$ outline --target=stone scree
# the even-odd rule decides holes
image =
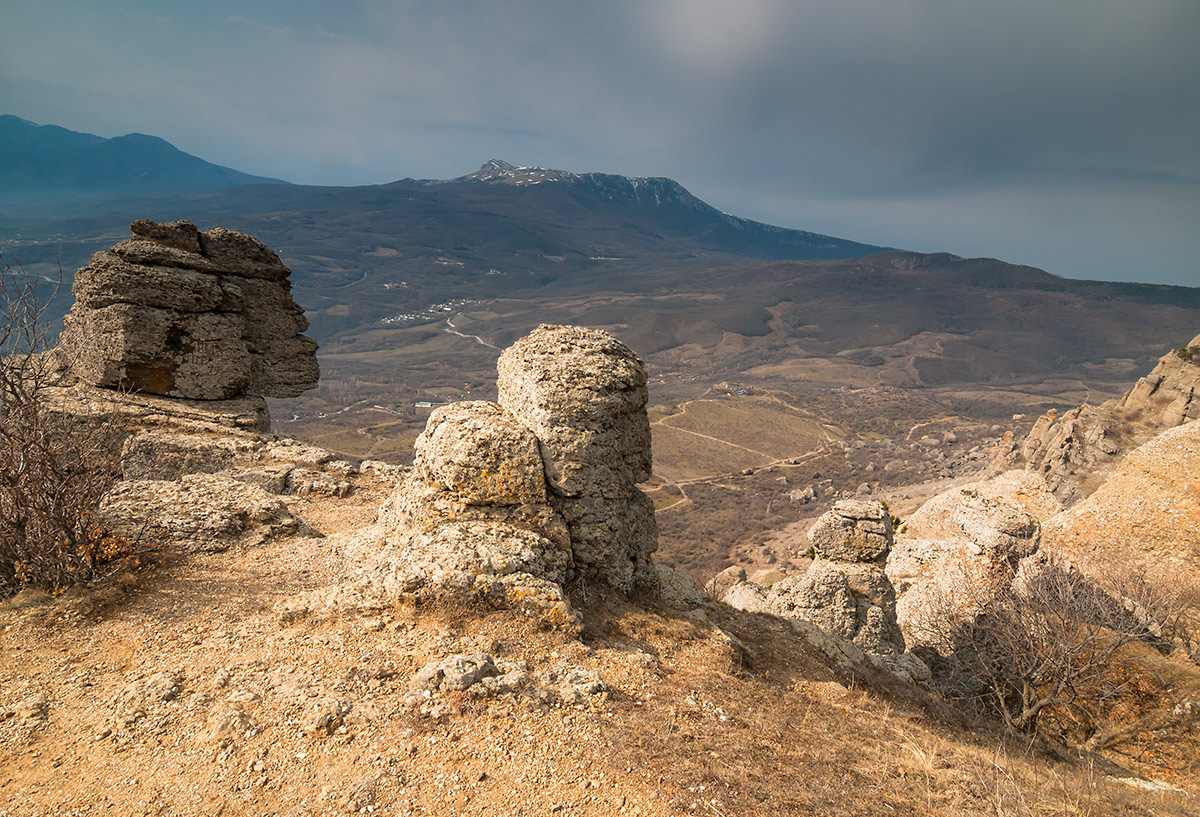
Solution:
[[[253,237],[222,228],[201,232],[189,221],[158,223],[142,220],[130,225],[134,237],[97,254],[77,273],[72,289],[77,301],[65,319],[59,350],[78,379],[91,386],[126,389],[184,399],[219,400],[245,395],[293,397],[318,384],[317,344],[302,334],[308,323],[290,293],[289,270],[274,252]]]
[[[480,401],[457,403],[435,410],[416,443],[414,466],[384,509],[382,519],[386,539],[402,548],[414,574],[410,585],[458,586],[489,590],[501,582],[511,597],[513,587],[530,580],[538,593],[547,581],[560,586],[570,579],[600,580],[626,593],[638,588],[656,589],[657,576],[651,555],[658,545],[652,503],[635,485],[650,476],[650,441],[645,366],[630,349],[605,332],[576,327],[543,325],[502,353],[498,364],[500,404]]]

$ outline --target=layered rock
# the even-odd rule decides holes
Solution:
[[[300,528],[300,522],[280,499],[255,486],[223,477],[201,474],[189,474],[178,480],[129,480],[118,482],[104,498],[100,510],[109,530],[131,542],[146,547],[170,547],[185,552],[208,552],[225,550],[236,544],[260,544],[273,535],[296,533]]]
[[[785,578],[767,587],[744,580],[745,572],[726,572],[714,586],[727,585],[722,599],[730,605],[753,612],[763,612],[791,619],[802,619],[853,643],[867,653],[879,656],[898,656],[905,652],[905,643],[896,621],[894,589],[883,568],[893,541],[892,523],[885,506],[878,501],[842,500],[815,522],[809,534],[815,558],[806,573]]]
[[[768,587],[746,578],[745,571],[737,567],[729,568],[713,579],[708,588],[730,607],[789,619],[793,632],[851,674],[861,672],[864,665],[883,669],[909,682],[926,683],[932,678],[929,669],[922,660],[908,651],[896,618],[896,594],[884,568],[893,540],[892,521],[885,505],[878,501],[844,500],[818,519],[808,533],[815,558],[805,574],[789,576]]]
[[[96,255],[76,275],[72,290],[77,300],[65,320],[58,350],[78,379],[87,385],[198,400],[221,400],[246,395],[293,397],[317,385],[316,343],[301,334],[308,326],[302,310],[290,296],[289,270],[270,249],[253,237],[218,227],[201,233],[191,222],[136,221],[131,226],[134,237]]]
[[[1054,410],[1039,418],[1022,445],[1009,445],[997,458],[998,468],[1023,467],[1042,474],[1050,488],[1065,504],[1073,504],[1087,496],[1100,485],[1124,455],[1164,430],[1200,417],[1200,335],[1188,344],[1163,356],[1154,369],[1121,398],[1096,406],[1084,405],[1061,414]]]
[[[650,428],[647,412],[647,376],[643,363],[631,349],[605,332],[578,327],[543,325],[502,352],[498,364],[499,402],[537,437],[552,506],[566,520],[577,574],[583,579],[596,578],[627,592],[637,586],[653,587],[658,583],[650,555],[657,549],[657,530],[652,502],[636,486],[651,476]]]
[[[866,652],[878,655],[898,655],[905,651],[905,643],[896,622],[895,593],[883,567],[893,541],[891,518],[882,503],[844,499],[816,521],[808,534],[816,557],[804,576],[786,578],[770,588],[779,612],[789,618],[802,618],[853,642]]]

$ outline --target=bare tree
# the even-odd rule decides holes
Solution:
[[[0,598],[30,585],[57,592],[71,583],[96,580],[106,573],[105,567],[123,559],[134,551],[130,543],[107,532],[98,514],[101,498],[119,475],[120,429],[112,416],[93,423],[81,423],[50,401],[51,392],[62,376],[61,362],[46,350],[48,327],[44,317],[49,298],[38,298],[37,279],[0,257]]]
[[[1008,581],[981,606],[941,622],[952,648],[943,660],[940,675],[947,696],[998,718],[1015,731],[1036,733],[1049,712],[1063,731],[1076,731],[1085,740],[1093,730],[1097,719],[1109,705],[1133,691],[1142,672],[1136,652],[1127,648],[1135,641],[1163,644],[1164,626],[1178,620],[1178,610],[1187,601],[1168,590],[1162,592],[1144,578],[1110,573],[1105,582],[1094,581],[1061,557],[1041,553],[1010,572]],[[951,605],[939,606],[945,616]]]

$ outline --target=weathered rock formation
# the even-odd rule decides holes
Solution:
[[[1078,504],[1043,523],[1043,547],[1089,566],[1117,565],[1148,568],[1153,571],[1173,572],[1180,577],[1192,576],[1200,565],[1200,422],[1194,421],[1167,430],[1128,454],[1098,489]]]
[[[1200,417],[1200,335],[1185,346],[1162,357],[1154,369],[1121,398],[1096,406],[1084,405],[1061,414],[1053,410],[1038,419],[1022,446],[1010,445],[997,456],[997,467],[1005,469],[1022,466],[1042,474],[1051,490],[1068,506],[1087,496],[1102,483],[1122,456],[1164,430]]]
[[[597,578],[623,590],[657,584],[651,554],[657,549],[657,530],[652,502],[636,486],[651,477],[650,427],[647,412],[647,378],[644,365],[632,350],[605,332],[577,327],[543,325],[505,350],[498,361],[498,402],[537,437],[552,506],[567,522],[577,575],[585,579]]]
[[[301,334],[308,325],[302,310],[290,296],[289,270],[269,248],[252,237],[219,227],[201,233],[189,222],[136,221],[131,226],[134,237],[96,255],[76,274],[73,290],[77,301],[65,319],[59,351],[79,381],[91,385],[187,399],[220,400],[245,395],[289,398],[317,385],[316,343]]]
[[[885,506],[878,501],[844,500],[818,519],[808,534],[816,557],[804,575],[790,576],[767,587],[744,579],[744,571],[734,568],[723,573],[713,583],[714,588],[724,587],[723,601],[741,609],[811,622],[828,632],[852,642],[864,652],[878,656],[899,656],[905,652],[905,644],[896,620],[895,593],[883,567],[894,539],[891,520]]]
[[[55,352],[45,359],[61,367],[59,382],[41,390],[42,405],[85,435],[101,430],[113,448],[120,474],[98,508],[106,529],[142,547],[164,546],[180,552],[220,551],[237,544],[257,544],[277,534],[316,533],[293,514],[282,497],[303,494],[346,495],[357,468],[327,451],[268,435],[269,421],[264,396],[292,396],[317,384],[316,344],[298,333],[306,327],[302,311],[290,297],[289,271],[272,251],[251,237],[219,228],[202,233],[187,221],[162,224],[140,220],[131,226],[135,237],[96,255],[77,274],[73,289],[76,299]]]
[[[381,512],[382,566],[396,592],[417,595],[463,590],[515,606],[538,610],[555,620],[571,617],[560,588],[573,579],[602,581],[622,591],[659,588],[659,576],[650,557],[658,542],[651,504],[635,485],[649,476],[650,459],[645,369],[630,349],[602,331],[544,325],[500,355],[500,404],[480,401],[457,403],[435,410],[416,443],[414,465]],[[698,591],[679,585],[679,603],[692,603]]]
[[[843,499],[816,521],[809,533],[815,559],[804,576],[790,577],[771,586],[770,593],[778,610],[786,617],[805,619],[853,642],[866,652],[879,655],[898,655],[905,651],[904,641],[896,622],[894,590],[884,571],[884,564],[894,539],[890,516],[881,502]]]
[[[737,566],[724,570],[709,583],[709,590],[729,606],[749,612],[766,614],[789,619],[794,633],[851,675],[866,664],[911,682],[926,683],[932,678],[929,669],[922,660],[908,651],[896,619],[895,594],[884,567],[893,539],[891,516],[881,502],[845,499],[817,520],[809,534],[815,557],[806,574],[787,577],[767,587],[746,579],[745,571]]]
[[[905,532],[897,536],[885,570],[898,594],[897,618],[908,645],[945,647],[944,623],[948,615],[974,615],[1010,583],[1020,561],[1038,551],[1041,535],[1041,522],[1062,509],[1037,473],[1015,470],[990,480],[959,486],[933,497],[905,521]]]
[[[454,404],[435,410],[416,442],[414,465],[381,512],[382,532],[391,563],[397,567],[396,590],[403,593],[466,591],[488,596],[515,594],[544,596],[549,610],[565,609],[559,587],[568,580],[573,557],[565,523],[549,504],[537,438],[500,405],[481,401]]]

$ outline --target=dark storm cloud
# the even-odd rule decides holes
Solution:
[[[1191,0],[968,3],[933,0],[798,2],[791,0],[651,0],[592,3],[532,2],[244,2],[111,4],[49,0],[10,12],[0,46],[0,108],[29,118],[110,135],[136,130],[160,134],[192,153],[251,172],[305,182],[362,183],[411,176],[457,176],[491,156],[570,169],[673,176],[719,207],[764,220],[893,245],[999,256],[1078,276],[1133,277],[1197,284],[1195,223],[1200,219],[1199,60],[1200,5]]]

